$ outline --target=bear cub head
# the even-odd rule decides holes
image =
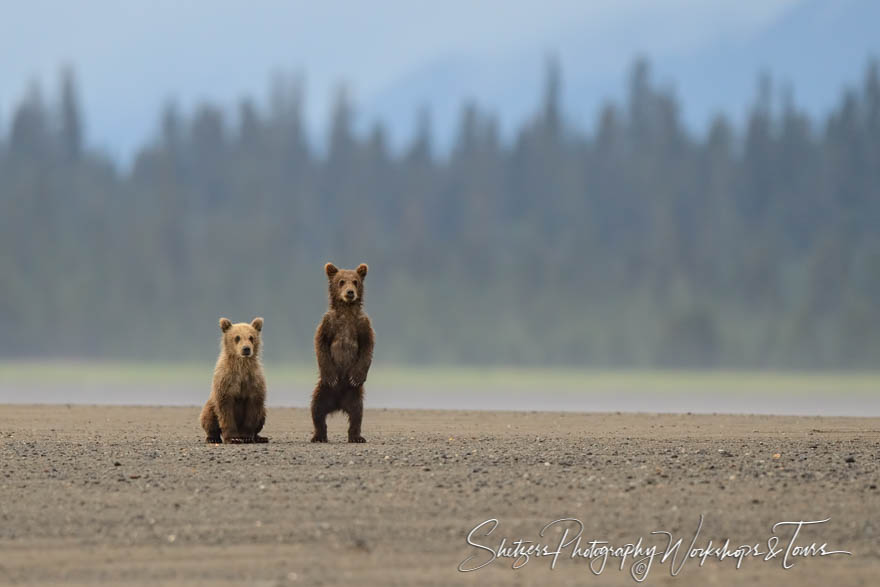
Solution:
[[[368,266],[362,263],[354,270],[339,269],[331,263],[327,263],[324,268],[329,281],[329,293],[332,306],[358,305],[362,303],[364,290],[364,279],[368,271]]]
[[[258,356],[261,344],[260,334],[263,326],[263,318],[257,317],[250,323],[239,323],[233,324],[228,318],[221,318],[218,322],[223,333],[222,345],[226,354],[247,359],[255,358]]]

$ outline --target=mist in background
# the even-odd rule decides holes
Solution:
[[[374,8],[268,2],[255,8],[233,3],[113,5],[97,2],[76,9],[55,3],[6,7],[8,33],[0,41],[0,305],[0,358],[204,359],[215,354],[220,315],[239,321],[265,316],[268,359],[312,363],[312,335],[326,304],[325,261],[348,267],[370,263],[365,304],[377,330],[377,359],[387,363],[750,368],[874,368],[880,359],[880,81],[877,40],[868,25],[880,20],[876,4],[866,1],[721,3],[715,8],[684,0],[666,3],[561,3],[544,11],[501,3],[443,5],[442,10],[391,1]]]

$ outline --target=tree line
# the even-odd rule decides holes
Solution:
[[[858,87],[843,89],[838,105],[819,121],[799,110],[790,90],[776,91],[770,77],[760,77],[756,98],[742,128],[718,114],[701,137],[684,128],[676,95],[652,82],[649,63],[639,59],[630,70],[626,100],[602,107],[593,132],[580,132],[567,121],[560,103],[561,72],[549,61],[539,108],[510,141],[501,140],[497,117],[475,103],[464,103],[452,151],[437,153],[428,112],[419,112],[414,136],[402,153],[391,149],[381,122],[364,134],[353,131],[354,107],[345,91],[337,95],[324,152],[319,153],[304,128],[302,85],[294,78],[275,78],[264,106],[245,98],[233,115],[207,102],[186,115],[170,102],[162,110],[154,137],[139,151],[130,170],[121,170],[109,157],[83,144],[83,123],[74,72],[62,71],[58,94],[48,101],[34,85],[0,132],[0,357],[204,358],[215,353],[216,321],[221,314],[240,321],[264,315],[267,359],[312,362],[311,335],[326,303],[325,260],[347,267],[370,263],[365,303],[377,329],[376,358],[385,362],[766,368],[875,368],[880,357],[880,81],[877,61],[870,62]]]

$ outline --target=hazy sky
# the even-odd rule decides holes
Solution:
[[[642,3],[631,0],[560,0],[553,2],[497,0],[450,0],[427,2],[412,0],[294,2],[281,0],[142,1],[92,0],[81,2],[0,0],[0,127],[8,128],[10,111],[34,79],[41,83],[44,96],[54,96],[60,64],[74,64],[79,79],[89,142],[126,159],[154,128],[162,101],[173,97],[186,110],[204,98],[231,107],[245,94],[263,100],[271,72],[279,70],[303,72],[307,83],[307,117],[312,128],[323,128],[332,91],[343,80],[349,84],[358,103],[364,103],[403,76],[430,61],[451,56],[482,59],[528,47],[542,47],[552,52],[554,36],[565,34],[597,34],[605,28],[632,20],[636,29],[615,48],[627,56],[636,51],[665,52],[688,51],[719,37],[738,38],[762,28],[798,0],[675,0]],[[652,27],[645,14],[663,15]]]

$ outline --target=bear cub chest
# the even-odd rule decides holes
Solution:
[[[347,369],[353,365],[357,357],[358,351],[358,342],[357,331],[354,324],[346,323],[337,323],[330,347],[331,356],[335,365],[343,369]]]

